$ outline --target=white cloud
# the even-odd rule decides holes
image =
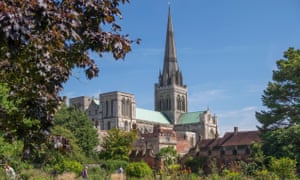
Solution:
[[[198,110],[199,106],[199,105],[204,106],[210,106],[211,103],[215,101],[219,101],[228,97],[229,96],[225,94],[226,91],[222,89],[212,89],[210,90],[196,91],[191,92],[189,96],[189,107],[191,111]]]
[[[219,123],[219,128],[221,132],[219,132],[223,135],[226,132],[232,132],[234,126],[238,127],[241,131],[251,130],[255,130],[257,129],[256,126],[257,125],[259,124],[257,120],[256,121],[255,112],[260,110],[259,109],[259,108],[255,106],[249,106],[241,109],[233,110],[221,113],[218,115]]]

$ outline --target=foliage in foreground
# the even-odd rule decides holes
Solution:
[[[66,105],[62,105],[60,109],[55,115],[55,125],[57,126],[61,126],[71,131],[72,133],[75,137],[76,144],[81,148],[82,152],[84,152],[87,157],[92,157],[95,153],[95,149],[97,146],[99,141],[98,138],[97,130],[93,127],[93,125],[91,121],[85,113],[73,107],[67,107]]]
[[[12,114],[0,104],[0,108],[4,113],[6,118],[0,118],[0,122],[5,133],[9,134],[8,138],[21,139],[24,143],[24,151],[30,154],[43,143],[47,141],[50,129],[53,125],[53,117],[63,99],[58,95],[63,88],[63,84],[67,81],[72,74],[72,69],[77,68],[83,68],[88,79],[98,76],[99,69],[95,61],[90,57],[91,52],[98,54],[100,58],[104,52],[111,52],[116,60],[124,57],[131,49],[131,45],[132,41],[125,35],[120,35],[121,27],[116,23],[116,19],[121,16],[120,5],[129,2],[129,0],[97,1],[89,1],[49,0],[45,1],[37,0],[2,0],[0,4],[0,85],[5,83],[9,91],[8,95],[10,100],[15,104],[17,111]]]
[[[300,110],[300,87],[300,49],[289,48],[284,54],[284,59],[277,60],[277,68],[279,69],[273,71],[273,81],[269,82],[267,87],[262,98],[263,104],[267,109],[256,113],[257,120],[261,123],[261,127],[259,127],[263,132],[267,130],[272,130],[280,128],[289,127],[300,123],[300,116],[299,118]]]
[[[123,160],[128,161],[129,159],[129,153],[132,148],[133,144],[137,137],[137,133],[135,129],[129,132],[118,129],[112,129],[107,131],[107,134],[103,139],[101,146],[103,148],[100,153],[100,158],[107,160],[109,159],[116,160]]]

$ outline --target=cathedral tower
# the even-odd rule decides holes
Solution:
[[[159,73],[159,78],[158,83],[155,84],[155,110],[162,112],[168,117],[172,124],[177,124],[179,118],[182,113],[187,112],[188,108],[187,104],[187,86],[183,84],[182,72],[180,71],[177,59],[176,52],[173,29],[172,24],[172,20],[169,6],[167,28],[165,49],[163,71]]]

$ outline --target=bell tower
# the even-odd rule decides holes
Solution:
[[[155,110],[162,112],[168,117],[172,124],[177,124],[179,118],[181,114],[188,111],[187,100],[187,86],[183,84],[182,72],[180,71],[177,59],[176,52],[174,36],[172,21],[170,9],[169,5],[168,16],[167,29],[166,38],[164,58],[163,71],[159,71],[159,76],[158,83],[155,84]]]

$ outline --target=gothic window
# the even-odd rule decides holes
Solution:
[[[126,109],[125,107],[126,110],[125,116],[126,114],[126,116],[130,116],[131,107],[130,106],[130,101],[131,100],[127,99],[126,104]]]
[[[111,116],[113,116],[113,107],[114,105],[113,100],[111,100]]]
[[[122,115],[125,116],[125,99],[123,97],[122,102],[121,108],[122,110]]]
[[[182,96],[182,111],[186,111],[185,105],[186,107],[185,103],[186,105],[184,96]]]
[[[181,110],[181,106],[180,108],[181,104],[180,105],[181,102],[179,94],[177,97],[177,110]]]
[[[106,101],[106,118],[108,115],[108,111],[109,103],[110,102]]]
[[[165,106],[165,110],[169,110],[168,104],[169,104],[168,100],[169,101],[167,97],[166,99],[165,102],[166,100],[165,104],[166,108]]]
[[[109,120],[107,123],[107,130],[110,130],[111,128],[111,122]]]
[[[171,110],[171,102],[169,94],[167,97],[167,110]]]

